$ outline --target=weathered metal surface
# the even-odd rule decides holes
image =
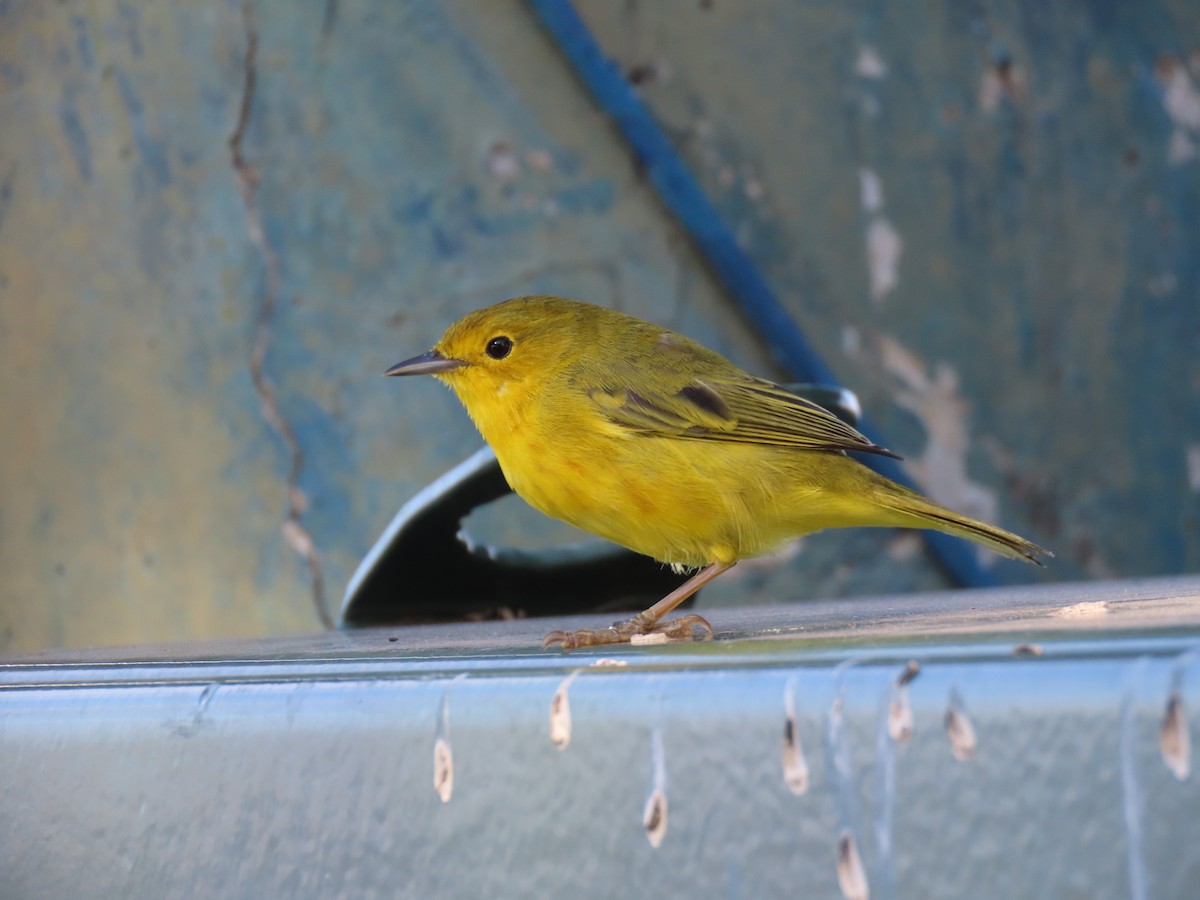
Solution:
[[[838,896],[839,844],[852,835],[872,897],[1186,897],[1200,879],[1194,824],[1198,788],[1186,729],[1200,681],[1200,586],[1194,578],[917,595],[713,613],[717,642],[552,655],[538,650],[543,629],[598,621],[509,622],[329,633],[302,638],[38,655],[0,665],[0,861],[6,897],[347,896]]]
[[[253,4],[247,20],[240,5],[222,2],[178,8],[106,2],[91,5],[9,4],[0,7],[3,215],[0,231],[1,527],[0,630],[7,647],[108,643],[210,634],[265,634],[313,627],[310,573],[290,546],[315,545],[330,605],[389,516],[422,485],[480,443],[450,397],[432,383],[401,390],[378,375],[399,353],[423,349],[458,314],[509,294],[556,290],[673,321],[750,363],[755,345],[680,248],[611,136],[567,78],[548,78],[537,108],[514,87],[496,59],[543,74],[559,65],[542,35],[517,5],[494,13],[501,25],[484,45],[442,3],[329,3],[329,11],[286,3]],[[229,146],[244,100],[250,103],[239,150],[258,186],[247,207]],[[252,378],[256,328],[269,285],[275,308],[263,323],[265,395]],[[507,143],[519,170],[511,176],[493,157]],[[294,432],[299,456],[278,437],[272,417]],[[281,530],[292,504],[302,529]],[[278,280],[267,279],[267,252]]]
[[[1193,2],[938,3],[918,9],[881,3],[608,3],[584,0],[579,7],[609,53],[642,84],[643,97],[678,137],[677,144],[810,334],[864,399],[866,408],[937,498],[1032,533],[1057,551],[1056,576],[1190,571],[1200,566],[1200,132],[1200,12]]]
[[[148,6],[107,0],[90,4],[0,3],[0,646],[19,648],[289,632],[313,627],[312,572],[296,551],[314,547],[329,606],[395,508],[479,443],[455,401],[435,385],[394,385],[377,376],[401,355],[422,351],[461,312],[512,294],[547,290],[618,306],[683,330],[763,374],[776,374],[639,179],[622,146],[521,2],[331,0],[305,7],[278,1]],[[1200,563],[1198,183],[1200,23],[1190,3],[932,6],[917,17],[882,4],[717,3],[580,5],[607,49],[631,71],[751,253],[873,417],[943,500],[1028,533],[1061,553],[1046,577],[1186,571]],[[714,586],[706,601],[773,600],[940,585],[940,578],[902,535],[862,533],[813,538],[800,554],[752,566]],[[513,506],[484,517],[498,538],[540,544],[564,537]],[[238,168],[229,144],[246,104]],[[1039,576],[1005,564],[1004,580]]]

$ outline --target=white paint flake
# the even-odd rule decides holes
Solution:
[[[891,223],[884,217],[878,216],[869,223],[866,236],[871,298],[878,304],[899,285],[898,265],[903,251],[903,240]]]
[[[921,455],[910,460],[910,466],[918,481],[934,500],[962,513],[987,521],[997,519],[998,501],[994,491],[970,479],[967,473],[966,460],[969,443],[967,424],[967,404],[960,394],[958,375],[952,367],[944,363],[938,364],[931,374],[923,361],[893,338],[882,334],[878,340],[881,364],[900,384],[893,398],[901,406],[916,415],[923,425],[927,436],[926,445]],[[995,557],[981,549],[981,562],[988,565]]]
[[[866,168],[859,169],[860,195],[863,210],[868,213],[878,213],[882,211],[884,200],[881,181],[878,176],[873,170]]]
[[[1198,157],[1196,141],[1200,136],[1200,93],[1185,66],[1174,60],[1169,60],[1159,67],[1159,77],[1163,87],[1163,105],[1174,126],[1168,145],[1168,160],[1174,164],[1182,164]]]
[[[854,69],[855,73],[863,78],[882,79],[888,74],[888,67],[876,49],[869,45],[864,45],[860,49],[855,62]]]
[[[862,168],[859,173],[861,207],[869,216],[865,238],[871,299],[877,303],[882,302],[899,284],[899,264],[903,251],[904,243],[899,233],[883,213],[884,195],[881,180],[872,169]]]

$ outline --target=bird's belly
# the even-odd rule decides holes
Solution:
[[[606,441],[602,447],[579,443],[524,440],[519,453],[496,451],[506,477],[515,491],[539,511],[623,546],[665,562],[699,567],[716,561],[729,562],[764,551],[763,537],[737,490],[729,491],[729,459],[709,458],[718,449],[704,444],[635,436],[627,439]],[[717,474],[723,468],[726,474],[724,481]]]

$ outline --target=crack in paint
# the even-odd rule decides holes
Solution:
[[[257,199],[259,173],[244,155],[242,145],[249,124],[257,83],[257,59],[259,39],[250,5],[244,4],[242,10],[246,47],[243,60],[244,84],[235,126],[228,139],[235,181],[243,202],[250,241],[262,261],[264,269],[264,282],[255,324],[255,336],[248,363],[251,377],[263,417],[283,441],[290,456],[290,466],[286,480],[287,512],[281,531],[287,543],[305,560],[310,574],[313,604],[318,617],[324,627],[332,630],[334,623],[326,607],[323,574],[313,538],[301,521],[308,501],[299,485],[299,477],[304,465],[304,456],[294,430],[283,414],[263,366],[272,338],[272,328],[280,291],[280,276],[278,256],[266,236]]]

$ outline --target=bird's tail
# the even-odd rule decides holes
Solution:
[[[954,512],[931,501],[919,494],[887,480],[886,487],[877,494],[877,502],[892,513],[893,524],[898,526],[931,529],[965,538],[985,546],[1006,557],[1023,560],[1042,566],[1041,557],[1053,557],[1052,552],[1016,534],[975,519]]]

